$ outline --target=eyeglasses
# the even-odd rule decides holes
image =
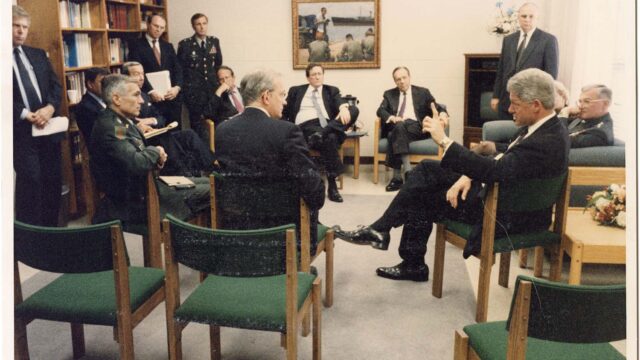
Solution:
[[[588,105],[595,102],[608,101],[605,99],[590,99],[586,98],[588,99],[578,99],[577,102],[578,105]]]

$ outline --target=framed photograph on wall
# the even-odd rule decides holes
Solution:
[[[293,69],[303,69],[311,62],[320,63],[326,68],[380,68],[380,0],[292,0]]]

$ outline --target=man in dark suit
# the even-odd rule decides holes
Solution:
[[[61,102],[61,87],[46,54],[43,50],[24,45],[26,40],[31,22],[30,15],[21,7],[14,5],[12,9],[13,78],[13,164],[15,172],[15,219],[34,225],[57,226],[61,195],[61,151],[60,142],[63,137],[63,133],[37,137],[32,136],[32,127],[44,128],[57,112]]]
[[[341,96],[340,91],[337,87],[324,84],[324,69],[320,64],[311,63],[305,68],[308,84],[291,87],[288,92],[287,103],[283,111],[283,119],[296,124],[300,127],[310,149],[317,150],[320,154],[320,161],[327,173],[328,193],[329,200],[336,202],[342,202],[343,200],[337,189],[336,178],[343,172],[344,167],[339,155],[339,148],[346,138],[345,130],[357,120],[358,110],[355,106],[351,107]]]
[[[208,134],[202,122],[203,110],[207,105],[209,96],[218,86],[218,79],[215,74],[223,62],[219,39],[214,36],[207,36],[208,16],[197,12],[191,18],[191,24],[195,34],[178,42],[177,56],[183,70],[184,78],[183,98],[189,111],[191,128],[195,130],[203,139],[207,139]]]
[[[201,172],[208,173],[213,170],[214,155],[209,148],[192,129],[180,130],[176,129],[153,137],[149,139],[149,144],[153,145],[162,146],[168,155],[167,162],[161,171],[162,175],[200,176]],[[161,128],[167,125],[164,117],[151,101],[148,94],[141,92],[143,100],[140,109],[139,115],[134,119],[139,130],[144,134],[156,128]],[[142,88],[144,81],[144,69],[139,62],[126,62],[122,67],[122,74],[130,76]]]
[[[203,112],[204,119],[213,119],[216,127],[224,121],[242,112],[244,109],[243,101],[240,89],[236,85],[234,72],[230,67],[222,65],[217,71],[219,85],[215,92],[209,92],[208,96],[208,100]]]
[[[88,141],[90,137],[95,120],[97,119],[101,111],[105,109],[106,105],[102,98],[101,82],[104,77],[110,74],[110,72],[103,68],[90,68],[84,72],[86,92],[79,103],[73,109],[75,116],[76,122],[85,140]]]
[[[401,167],[404,166],[405,173],[411,170],[411,166],[409,154],[409,144],[413,141],[429,138],[429,134],[422,131],[422,120],[427,116],[433,116],[430,104],[435,103],[435,99],[427,88],[411,85],[411,79],[409,69],[403,66],[395,68],[392,73],[393,79],[397,86],[384,92],[382,102],[377,111],[377,116],[381,118],[382,125],[381,134],[382,138],[387,138],[389,143],[386,155],[386,165],[393,168],[393,177],[386,187],[386,191],[397,191],[403,184]],[[448,115],[443,107],[436,105],[445,127],[448,125]]]
[[[432,229],[432,223],[447,218],[476,225],[482,217],[481,183],[490,184],[497,182],[504,184],[513,184],[526,179],[557,177],[568,170],[569,133],[553,112],[554,98],[554,86],[552,76],[538,69],[527,69],[513,76],[508,83],[511,103],[510,110],[514,116],[516,124],[523,127],[521,133],[503,154],[493,158],[481,156],[454,142],[445,135],[442,125],[438,119],[427,117],[424,122],[425,129],[444,150],[444,156],[440,164],[424,161],[411,171],[407,182],[393,200],[381,218],[369,226],[346,232],[336,227],[336,234],[343,239],[360,244],[370,244],[376,248],[387,249],[390,238],[389,231],[394,227],[404,225],[399,250],[402,262],[396,266],[377,268],[378,276],[398,280],[427,281],[429,272],[424,260],[426,244]],[[547,229],[551,221],[551,209],[529,213],[498,213],[498,220],[502,225],[498,230],[512,235],[525,230]],[[470,253],[480,251],[475,237],[468,242]]]
[[[160,38],[166,29],[166,22],[162,15],[155,14],[147,19],[147,32],[144,36],[132,41],[129,45],[129,50],[128,61],[136,61],[142,64],[147,73],[169,70],[170,75],[171,87],[166,93],[162,94],[158,91],[153,89],[149,82],[146,79],[142,90],[149,94],[152,100],[158,107],[164,116],[171,121],[177,121],[180,125],[181,121],[181,113],[182,105],[179,94],[183,85],[183,72],[172,44]]]
[[[115,219],[119,219],[125,224],[146,223],[145,186],[145,177],[149,170],[163,169],[168,157],[162,146],[149,146],[143,135],[134,124],[133,119],[138,116],[142,100],[140,86],[132,79],[123,75],[109,75],[103,79],[102,87],[104,100],[108,106],[95,122],[89,144],[89,148],[92,160],[91,167],[97,186],[106,196],[101,200],[93,220],[94,223]],[[187,219],[210,207],[208,178],[191,178],[195,185],[192,189],[179,190],[159,184],[158,189],[162,211],[171,213],[180,218]]]
[[[505,37],[502,45],[501,56],[499,61],[491,104],[491,108],[499,113],[499,119],[512,119],[509,110],[509,95],[505,88],[511,76],[524,69],[531,68],[538,68],[548,73],[555,79],[558,74],[558,43],[555,36],[536,28],[538,9],[534,3],[525,3],[518,9],[518,19],[521,30]]]
[[[260,175],[268,178],[287,179],[294,179],[304,200],[312,210],[319,210],[324,205],[324,186],[316,165],[309,156],[307,147],[300,128],[290,123],[276,120],[281,118],[285,100],[286,93],[280,76],[270,71],[259,70],[245,76],[241,83],[243,97],[247,107],[243,113],[221,124],[215,131],[216,155],[222,171],[235,174]]]
[[[577,109],[573,107],[568,108],[569,117],[565,119],[568,129],[572,148],[576,148],[596,146],[609,146],[613,145],[614,140],[612,119],[608,110],[612,100],[612,91],[607,86],[599,84],[594,84],[582,87]]]

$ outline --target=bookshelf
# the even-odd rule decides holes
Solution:
[[[63,96],[60,113],[71,118],[70,127],[62,147],[63,184],[69,185],[69,213],[75,217],[80,217],[86,212],[85,201],[87,195],[83,190],[83,183],[89,179],[83,179],[82,164],[87,153],[74,118],[72,109],[85,92],[83,72],[92,67],[106,68],[113,72],[118,72],[127,55],[127,42],[141,35],[146,29],[145,19],[153,13],[160,13],[167,17],[167,0],[18,0],[17,3],[30,13],[31,21],[27,45],[44,49],[47,53],[63,89]]]

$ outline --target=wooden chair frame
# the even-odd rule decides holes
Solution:
[[[121,359],[128,360],[134,359],[133,329],[165,299],[165,285],[160,288],[142,305],[137,310],[132,312],[129,287],[129,275],[127,263],[126,250],[121,229],[117,224],[111,227],[112,242],[115,286],[117,307],[117,326],[114,330],[114,338],[119,344]],[[29,355],[26,326],[35,319],[23,319],[15,317],[15,358],[21,360],[29,360]],[[73,358],[78,359],[83,357],[85,353],[85,346],[83,324],[79,323],[70,323],[72,338]],[[18,262],[14,260],[14,304],[19,304],[23,301]]]
[[[386,161],[386,153],[381,153],[379,150],[379,144],[381,133],[381,119],[378,117],[376,117],[374,127],[373,147],[374,151],[373,168],[373,183],[377,184],[379,180],[379,167],[380,163]],[[430,155],[410,154],[410,159],[411,163],[418,163],[423,160],[429,159],[434,160],[441,160],[443,153],[442,148],[438,147],[438,155]],[[388,169],[386,165],[384,169]]]
[[[310,211],[304,200],[300,198],[300,218],[301,248],[301,271],[307,272],[310,271],[310,265],[323,251],[325,254],[325,293],[324,306],[328,308],[333,305],[333,285],[334,263],[334,229],[328,229],[324,239],[319,239],[315,253],[311,254],[310,250],[311,228],[311,220]],[[210,176],[211,216],[211,224],[213,229],[219,228],[219,221],[216,192],[215,191],[215,176]]]
[[[321,281],[319,277],[314,280],[311,295],[305,300],[300,310],[297,309],[297,298],[298,278],[295,231],[287,229],[286,242],[286,280],[287,284],[286,301],[286,316],[287,332],[281,336],[281,344],[286,350],[286,360],[297,360],[297,332],[298,324],[302,322],[313,313],[313,352],[312,359],[321,360],[321,316],[320,301]],[[165,251],[167,301],[166,310],[166,316],[168,332],[169,354],[171,360],[182,360],[182,330],[189,324],[180,322],[174,320],[174,314],[180,303],[180,294],[178,264],[174,258],[172,247],[169,221],[165,219],[162,226]],[[220,327],[215,325],[210,325],[210,355],[212,360],[221,360]]]
[[[483,217],[483,224],[481,253],[477,256],[480,261],[476,311],[476,322],[487,322],[489,294],[492,266],[495,262],[494,246],[495,226],[499,188],[498,182],[490,187],[485,202]],[[442,298],[445,247],[447,242],[463,249],[466,243],[465,239],[446,229],[445,225],[438,223],[437,227],[434,260],[434,275],[432,289],[432,296]],[[559,198],[555,205],[556,213],[553,225],[553,231],[561,237],[564,232],[567,205],[569,193],[569,189],[567,185],[568,177],[565,181]],[[511,252],[500,253],[499,278],[499,286],[508,287]],[[561,272],[560,263],[557,259],[560,255],[560,243],[550,247],[552,259],[549,278],[553,280],[558,279]],[[543,247],[535,247],[536,258],[534,274],[542,274]]]

